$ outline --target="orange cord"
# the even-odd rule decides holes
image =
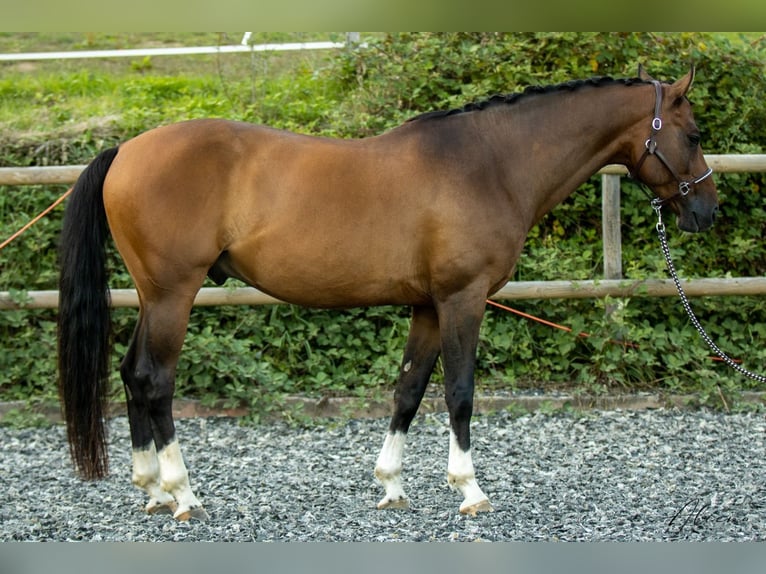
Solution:
[[[487,303],[501,309],[554,328],[568,332],[572,332],[571,328],[548,321],[523,312],[487,299]],[[639,348],[638,344],[622,341],[618,341],[610,339],[609,341],[615,344],[619,344],[625,347],[635,348]],[[591,337],[588,333],[581,332],[576,336],[581,337]],[[710,356],[709,358],[714,361],[723,361],[720,357],[714,356]],[[741,363],[741,359],[731,359],[737,363]]]
[[[551,322],[515,309],[498,303],[488,299],[487,303],[501,309],[540,323],[554,328],[568,332],[572,332],[572,328]],[[627,347],[638,348],[638,345],[629,342],[613,340],[610,339],[610,342]],[[589,337],[592,335],[582,332],[576,335],[579,337]]]
[[[3,242],[0,246],[0,250],[1,250],[26,231],[33,225],[56,207],[68,197],[72,191],[71,187],[51,205]]]

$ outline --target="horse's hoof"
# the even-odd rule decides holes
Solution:
[[[179,513],[174,514],[174,518],[180,522],[184,522],[189,521],[192,517],[202,521],[209,520],[209,516],[202,506],[197,506],[199,507],[194,507]]]
[[[469,515],[474,517],[480,512],[492,512],[495,510],[486,498],[476,503],[469,505],[460,507],[460,513],[464,515]]]
[[[381,510],[386,509],[409,509],[409,500],[405,497],[394,499],[389,499],[388,497],[384,497],[377,505],[377,509]]]
[[[155,500],[151,500],[147,505],[144,510],[150,515],[155,515],[168,514],[172,515],[176,513],[177,507],[177,503],[173,500],[165,503],[161,503]]]

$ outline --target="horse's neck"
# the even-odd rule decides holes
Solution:
[[[583,88],[573,92],[560,92],[538,96],[514,110],[512,105],[502,112],[507,115],[507,129],[504,133],[500,151],[513,149],[519,158],[503,161],[509,194],[523,194],[533,216],[532,224],[569,196],[574,190],[605,165],[612,163],[624,163],[629,160],[625,152],[633,138],[641,138],[638,127],[643,119],[649,124],[650,102],[645,107],[642,88],[617,85],[605,87]],[[514,202],[523,199],[517,195]]]

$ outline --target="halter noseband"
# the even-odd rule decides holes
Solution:
[[[679,196],[686,196],[690,191],[692,186],[701,182],[712,175],[713,171],[710,167],[700,176],[690,181],[684,180],[679,176],[658,148],[656,137],[662,127],[662,120],[660,116],[662,100],[662,89],[659,81],[651,80],[656,92],[654,117],[652,121],[652,128],[650,137],[645,142],[645,151],[637,163],[630,177],[638,180],[638,173],[644,162],[650,154],[658,158],[675,179],[678,183],[678,192],[670,197],[664,199],[656,198],[651,201],[655,208],[660,208],[665,204]]]

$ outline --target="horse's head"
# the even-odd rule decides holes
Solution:
[[[706,164],[700,144],[700,133],[695,122],[690,103],[686,97],[694,78],[693,66],[687,75],[672,84],[662,84],[650,77],[639,67],[639,74],[642,80],[652,82],[655,88],[654,116],[651,122],[649,138],[634,147],[631,175],[647,184],[656,195],[655,206],[667,205],[676,213],[678,226],[682,230],[692,232],[704,231],[712,226],[718,211],[718,200],[716,186],[711,176],[712,171]]]

